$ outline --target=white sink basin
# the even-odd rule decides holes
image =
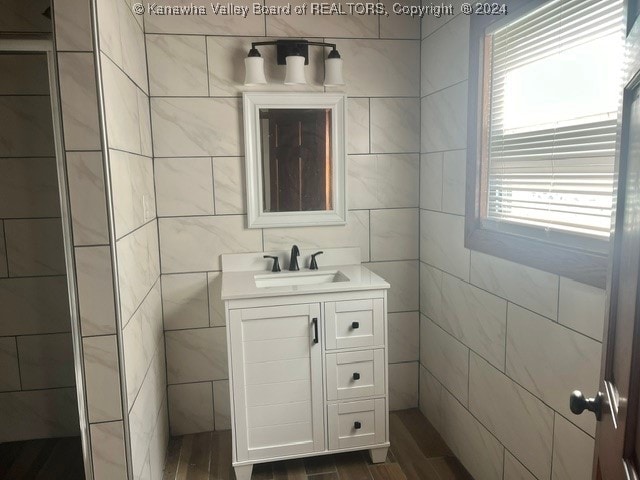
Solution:
[[[340,271],[307,271],[305,272],[283,272],[268,274],[262,274],[254,275],[254,280],[257,288],[289,286],[314,285],[349,281],[349,278]]]

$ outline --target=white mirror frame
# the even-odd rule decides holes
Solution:
[[[342,225],[346,223],[347,204],[346,197],[346,100],[345,94],[321,93],[292,93],[244,92],[243,97],[247,208],[248,228]],[[263,207],[263,192],[260,125],[259,111],[266,108],[271,109],[283,108],[296,109],[321,108],[330,108],[332,112],[331,134],[332,138],[332,173],[333,210],[321,211],[277,212],[264,212]]]

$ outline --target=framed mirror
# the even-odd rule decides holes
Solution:
[[[346,223],[346,159],[345,118],[346,100],[343,94],[309,93],[247,93],[243,93],[248,224],[248,228],[337,225]]]

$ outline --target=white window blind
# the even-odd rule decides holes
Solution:
[[[603,238],[609,235],[612,200],[616,121],[620,90],[623,41],[622,0],[554,0],[490,34],[489,116],[485,116],[484,154],[489,161],[486,172],[487,192],[485,218],[491,222],[508,222]]]

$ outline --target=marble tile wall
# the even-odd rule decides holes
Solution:
[[[360,246],[363,263],[389,280],[392,286],[389,296],[391,409],[409,408],[418,405],[419,308],[419,238],[420,64],[419,21],[406,18],[389,21],[371,16],[320,17],[312,16],[226,18],[224,22],[214,15],[169,19],[147,14],[145,25],[154,156],[154,175],[158,218],[168,382],[168,408],[172,435],[229,428],[228,382],[224,314],[219,297],[218,275],[221,253],[289,249],[294,242],[302,248],[319,247]],[[348,152],[349,211],[347,226],[312,228],[246,229],[246,215],[241,98],[244,69],[243,61],[252,41],[264,40],[263,36],[314,38],[336,43],[345,63],[349,139]],[[322,50],[312,48],[307,74],[309,84],[302,90],[323,91]],[[265,90],[283,90],[284,67],[275,66],[273,47],[262,49],[270,85]]]
[[[102,76],[100,96],[104,111],[104,122],[106,169],[109,174],[108,193],[110,218],[109,227],[112,234],[111,254],[115,263],[114,276],[117,301],[115,311],[120,320],[115,326],[99,318],[93,319],[92,326],[100,329],[113,327],[121,347],[120,362],[124,371],[124,399],[119,417],[109,419],[114,421],[112,430],[102,432],[119,447],[119,439],[124,437],[129,464],[117,464],[115,470],[119,476],[128,469],[129,478],[161,479],[168,436],[167,392],[160,278],[160,263],[154,173],[146,45],[141,19],[134,15],[128,0],[96,0],[99,50],[97,60]],[[98,464],[107,474],[114,466],[106,460]],[[101,299],[92,299],[96,305]]]
[[[0,58],[0,70],[13,73],[0,80],[0,117],[4,118],[0,138],[0,278],[0,426],[0,442],[73,435],[79,434],[79,417],[77,408],[70,318],[62,236],[62,228],[48,81],[47,59],[45,55],[22,55],[2,54]],[[0,25],[0,31],[7,16],[31,18],[27,9],[6,10]],[[25,30],[40,29],[38,22],[24,24]]]
[[[422,24],[421,69],[420,240],[419,294],[420,308],[420,408],[436,427],[459,459],[476,479],[580,479],[589,478],[594,442],[595,423],[593,417],[575,416],[568,409],[568,395],[576,388],[594,392],[598,382],[605,300],[603,291],[535,269],[466,249],[464,245],[464,220],[469,16],[455,15],[438,18],[425,17]],[[453,2],[457,14],[459,2]]]

